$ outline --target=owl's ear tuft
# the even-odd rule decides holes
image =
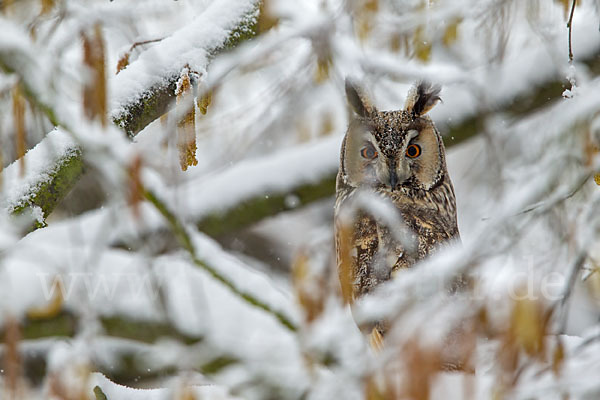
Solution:
[[[361,117],[366,117],[371,114],[375,111],[375,107],[371,103],[363,90],[359,86],[355,81],[350,78],[346,78],[345,83],[345,90],[347,99],[356,114],[357,114]]]
[[[441,85],[434,85],[427,81],[420,81],[412,87],[408,94],[405,106],[405,111],[412,113],[415,116],[420,116],[424,115],[428,112],[441,100],[440,96],[441,89]]]

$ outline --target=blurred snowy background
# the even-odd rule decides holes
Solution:
[[[600,399],[600,3],[596,0],[188,0],[0,0],[0,397],[70,399],[522,399]],[[400,109],[410,85],[421,78],[442,84],[442,102],[430,114],[445,138],[449,169],[456,191],[462,247],[450,249],[410,270],[350,308],[341,300],[333,253],[333,200],[340,145],[349,116],[343,89],[345,76],[357,77],[370,92],[378,109]],[[356,324],[385,317],[394,323],[382,352],[372,350]],[[467,277],[468,285],[458,294],[445,290],[458,273]]]

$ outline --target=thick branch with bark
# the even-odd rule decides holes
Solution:
[[[138,98],[134,101],[130,103],[122,110],[115,113],[112,117],[114,123],[121,128],[132,138],[153,121],[170,110],[175,99],[175,94],[177,86],[177,82],[180,77],[178,72],[165,78],[160,84],[153,86],[147,90]],[[258,0],[254,9],[247,14],[241,16],[240,23],[225,37],[223,42],[212,48],[206,48],[209,59],[214,58],[219,52],[231,50],[244,41],[252,38],[257,34]]]
[[[160,77],[155,77],[154,83],[135,95],[124,99],[116,99],[117,103],[123,102],[113,112],[111,117],[114,123],[125,131],[129,137],[133,137],[145,127],[168,111],[174,104],[176,85],[179,75],[179,70]],[[33,206],[42,208],[44,219],[48,216],[72,188],[81,176],[84,170],[81,150],[73,143],[73,149],[64,156],[58,155],[47,174],[40,175],[39,182],[31,185],[29,193],[23,194],[23,199],[13,204],[8,204],[8,212],[20,213]],[[255,36],[257,32],[257,23],[260,1],[255,0],[251,9],[240,8],[238,16],[229,20],[229,24],[234,23],[233,27],[227,26],[218,27],[223,33],[221,40],[213,40],[197,51],[205,52],[207,65],[219,53],[230,50],[242,42]],[[57,119],[54,110],[38,102],[35,93],[25,92],[31,102],[37,105],[56,126],[62,122]],[[134,74],[136,69],[142,70],[146,67],[145,60],[138,59],[129,66],[133,71],[128,71]],[[128,78],[122,79],[117,75],[117,87],[128,84]],[[22,80],[26,89],[28,80],[24,75]],[[196,23],[202,25],[203,14]],[[193,37],[188,39],[192,44],[196,43]],[[4,68],[8,71],[18,73],[17,70]],[[219,7],[230,7],[230,4],[223,4]],[[183,28],[180,35],[188,32]],[[125,75],[126,70],[120,73]],[[0,67],[5,67],[1,62]]]
[[[57,159],[53,167],[47,173],[46,179],[40,181],[38,185],[31,191],[30,196],[11,206],[9,210],[12,213],[19,214],[32,207],[39,207],[42,211],[45,219],[51,213],[58,204],[75,185],[83,173],[84,167],[80,149],[74,149],[74,151],[67,154],[60,155]],[[44,226],[38,220],[36,227]]]

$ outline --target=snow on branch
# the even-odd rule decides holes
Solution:
[[[176,85],[182,69],[187,65],[201,73],[206,73],[210,61],[220,51],[230,49],[242,41],[252,37],[256,34],[256,26],[259,10],[259,0],[234,0],[226,2],[214,2],[191,23],[155,45],[140,55],[138,59],[119,73],[111,82],[112,96],[110,107],[110,113],[114,122],[130,136],[134,136],[147,125],[166,112],[175,99]]]
[[[230,49],[242,41],[255,35],[259,1],[254,0],[235,0],[235,4],[215,2],[192,22],[144,53],[111,81],[113,90],[111,115],[114,122],[132,136],[166,112],[175,98],[176,84],[181,69],[186,65],[193,65],[195,69],[205,71],[210,61],[219,51]],[[83,172],[83,163],[79,146],[63,131],[55,130],[36,147],[36,151],[30,151],[24,157],[27,172],[24,179],[17,174],[17,164],[24,160],[18,160],[4,170],[7,177],[3,184],[3,192],[7,197],[2,203],[9,212],[21,212],[31,207],[39,226],[43,226],[45,219],[60,201],[72,188]],[[52,123],[58,126],[70,125],[62,111],[49,106],[52,91],[49,85],[50,79],[43,74],[50,72],[40,66],[35,54],[46,54],[34,46],[24,33],[15,28],[15,32],[3,35],[0,44],[0,65],[5,71],[18,74],[23,82],[28,99],[41,108]],[[7,20],[7,28],[12,28],[14,24]]]
[[[10,316],[19,319],[23,351],[36,359],[52,359],[51,349],[58,340],[86,332],[95,338],[87,345],[86,353],[94,367],[118,383],[127,384],[183,370],[195,369],[207,375],[212,375],[233,364],[241,364],[250,376],[265,369],[255,370],[257,363],[284,371],[303,368],[291,325],[297,323],[292,299],[275,286],[266,276],[253,270],[223,251],[208,239],[189,236],[197,253],[191,260],[188,253],[172,254],[151,259],[135,253],[100,248],[79,242],[55,232],[55,242],[36,240],[44,229],[20,241],[3,259],[1,273],[5,277],[0,284],[1,299],[12,299]],[[0,334],[10,320],[4,314],[0,318]],[[239,341],[238,332],[243,332],[247,338],[261,338],[253,341]],[[276,386],[282,384],[274,379],[271,385]],[[219,268],[208,268],[209,263]]]
[[[288,329],[292,331],[296,331],[297,327],[290,317],[265,302],[254,294],[239,288],[235,283],[219,271],[216,267],[209,264],[198,256],[196,249],[196,245],[193,237],[182,223],[155,194],[150,191],[146,191],[145,196],[159,211],[167,221],[170,227],[182,246],[191,255],[194,264],[208,272],[211,276],[225,286],[235,294],[250,304],[272,315]],[[249,289],[252,286],[247,285]],[[256,288],[252,289],[256,292]]]
[[[12,21],[0,16],[0,24],[4,30],[0,40],[0,70],[6,73],[15,74],[20,78],[18,84],[23,87],[23,91],[28,100],[43,112],[53,124],[58,125],[58,117],[52,107],[54,96],[52,69],[47,67],[53,65],[51,56],[36,45],[29,37],[28,33]]]
[[[22,177],[18,161],[8,166],[2,173],[3,196],[1,206],[10,213],[21,213],[27,208],[31,209],[36,221],[39,226],[43,226],[46,218],[62,198],[73,186],[83,171],[83,164],[80,151],[78,147],[67,133],[59,129],[55,129],[41,142],[26,154],[26,166],[25,173]]]

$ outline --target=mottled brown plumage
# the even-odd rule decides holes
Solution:
[[[410,91],[404,110],[394,111],[378,111],[352,82],[346,82],[347,99],[355,112],[342,145],[339,172],[337,176],[335,218],[337,258],[342,286],[349,281],[352,300],[369,292],[378,284],[389,279],[399,269],[408,268],[451,240],[459,240],[454,190],[446,168],[445,151],[441,136],[426,113],[439,101],[440,88],[424,82],[419,83]],[[362,193],[390,204],[390,219],[374,212],[365,203],[358,201]],[[347,236],[340,233],[347,228],[353,233]],[[346,248],[351,254],[340,254]],[[399,224],[401,229],[404,235],[398,235]],[[351,241],[342,245],[341,240]]]

